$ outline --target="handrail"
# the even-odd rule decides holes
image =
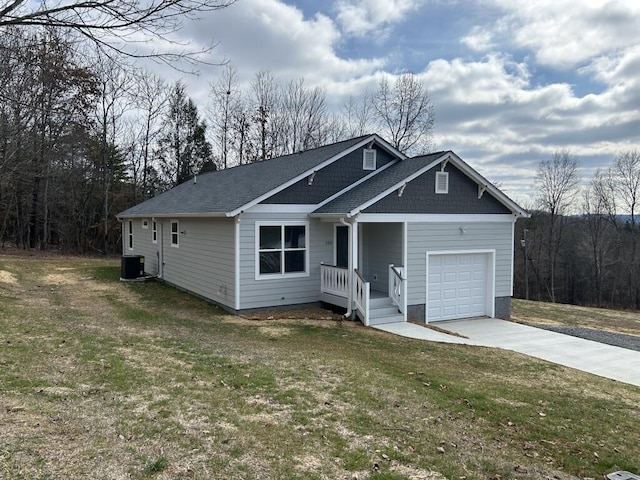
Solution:
[[[405,302],[406,298],[406,280],[403,276],[403,271],[402,267],[395,267],[392,263],[389,266],[389,284],[388,289],[389,295],[393,303],[397,306],[401,313],[405,314],[406,308]]]
[[[331,265],[321,264],[321,292],[336,295],[341,297],[348,298],[349,294],[349,280],[348,269]]]
[[[356,268],[354,271],[354,303],[357,310],[361,313],[363,322],[365,326],[369,326],[369,314],[370,292],[370,283],[366,281]]]

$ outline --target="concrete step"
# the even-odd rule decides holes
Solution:
[[[392,305],[391,300],[389,297],[380,297],[378,298],[370,298],[369,302],[370,308],[370,309],[374,307]]]
[[[388,305],[374,307],[370,306],[369,313],[370,317],[381,317],[390,315],[394,315],[399,313],[397,305],[387,304]]]
[[[400,313],[396,314],[377,317],[372,317],[370,314],[369,321],[369,326],[379,325],[384,324],[391,323],[404,322],[404,316]]]

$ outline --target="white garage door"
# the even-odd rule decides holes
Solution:
[[[469,253],[467,254],[441,254],[428,256],[428,279],[427,322],[482,316],[487,315],[488,267],[490,255],[486,253]]]

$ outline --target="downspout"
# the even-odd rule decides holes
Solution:
[[[352,246],[353,236],[353,230],[352,232],[353,225],[345,220],[342,216],[339,221],[350,230],[348,235],[349,243],[348,268],[348,280],[349,284],[348,295],[348,300],[347,311],[344,315],[345,318],[350,318],[353,316],[353,312],[352,308],[353,304],[353,290],[354,286],[353,271],[353,250]]]

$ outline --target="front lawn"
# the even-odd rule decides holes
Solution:
[[[543,479],[598,478],[617,469],[640,473],[640,389],[509,352],[476,347],[436,344],[396,337],[350,322],[310,319],[251,320],[229,315],[203,301],[159,283],[119,283],[119,261],[70,257],[27,257],[0,255],[0,478],[7,479],[145,479],[364,479]]]

